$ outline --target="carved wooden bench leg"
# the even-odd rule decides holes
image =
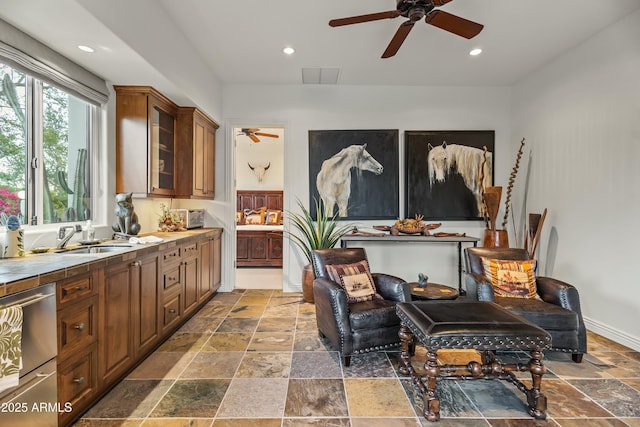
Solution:
[[[525,392],[526,394],[528,406],[528,411],[530,415],[537,419],[546,419],[547,400],[545,395],[540,391],[542,376],[546,373],[546,369],[542,363],[543,355],[542,351],[539,349],[533,349],[531,352],[531,358],[529,362],[529,368],[532,378],[532,387]]]
[[[415,353],[415,343],[413,335],[410,330],[405,324],[401,324],[399,332],[399,336],[401,340],[402,350],[400,354],[400,361],[399,372],[403,375],[413,375],[414,373],[413,368],[411,364],[411,358]]]
[[[440,402],[436,391],[437,379],[440,373],[440,369],[437,360],[437,350],[427,349],[426,350],[426,362],[424,366],[427,380],[426,387],[426,391],[423,397],[424,408],[423,413],[425,417],[428,421],[434,422],[440,420]]]

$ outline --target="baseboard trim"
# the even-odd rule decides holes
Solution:
[[[628,334],[610,326],[586,317],[584,317],[584,321],[585,325],[588,330],[603,336],[628,347],[636,351],[640,351],[640,338]]]

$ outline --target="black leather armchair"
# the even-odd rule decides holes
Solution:
[[[514,298],[495,297],[490,281],[482,275],[483,269],[481,257],[510,260],[526,260],[531,258],[525,249],[513,248],[493,248],[476,247],[465,249],[467,298],[483,301],[493,301],[505,308],[535,324],[550,333],[552,340],[552,351],[570,352],[574,362],[581,363],[583,354],[587,352],[586,331],[581,312],[579,294],[575,287],[567,283],[547,277],[536,276],[537,292],[542,300]]]
[[[347,294],[341,286],[329,278],[326,266],[334,264],[349,264],[368,259],[363,248],[337,248],[316,250],[312,254],[312,262],[315,277],[313,287],[317,324],[320,336],[328,339],[332,346],[340,352],[345,367],[350,365],[351,355],[396,347],[400,345],[399,332],[400,322],[395,310],[396,303],[411,301],[410,285],[398,277],[377,273],[372,273],[377,292],[385,299],[351,303],[347,303]]]

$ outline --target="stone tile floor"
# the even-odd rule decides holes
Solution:
[[[437,424],[428,423],[422,416],[422,401],[410,381],[397,373],[397,352],[382,352],[353,357],[351,366],[346,368],[341,365],[338,354],[318,337],[315,322],[315,305],[303,303],[300,294],[283,293],[276,290],[239,290],[217,295],[156,351],[77,422],[76,426],[115,426],[274,427],[311,426],[394,427],[435,425],[446,426],[555,426],[572,427],[629,426],[640,427],[640,353],[592,333],[588,335],[589,351],[581,364],[574,364],[567,354],[548,353],[544,359],[549,372],[543,379],[543,392],[548,396],[548,420],[538,422],[527,415],[523,394],[504,381],[441,381],[438,386],[441,402],[441,421]],[[446,353],[449,363],[466,363],[475,353],[451,351]],[[525,353],[501,354],[502,359],[529,359]]]

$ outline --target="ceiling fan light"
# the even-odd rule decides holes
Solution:
[[[470,56],[477,56],[481,54],[482,53],[482,49],[480,48],[473,48],[469,53]]]
[[[293,55],[291,54],[295,53],[295,49],[291,47],[288,46],[288,47],[283,48],[283,53],[287,55]]]

